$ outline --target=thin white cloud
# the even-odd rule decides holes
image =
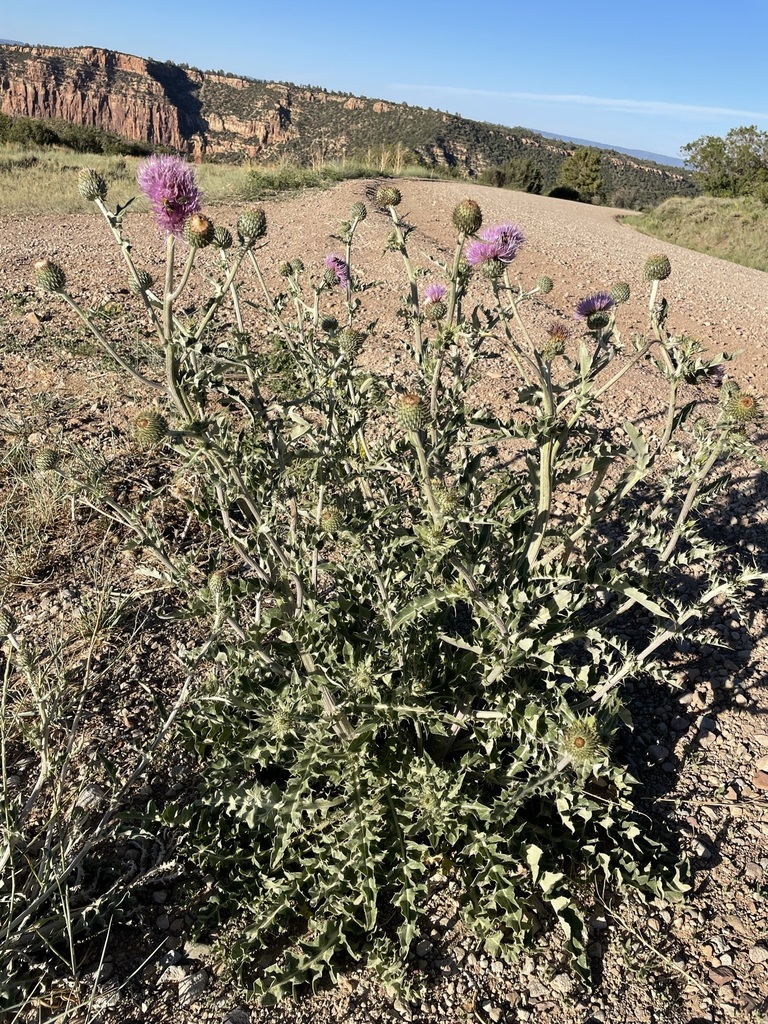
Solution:
[[[768,120],[768,113],[720,107],[701,106],[661,101],[598,97],[578,94],[548,94],[512,91],[499,91],[450,86],[421,85],[397,83],[390,88],[425,91],[437,94],[505,99],[523,102],[537,102],[598,107],[621,112],[664,117],[718,116],[748,118],[759,120]]]

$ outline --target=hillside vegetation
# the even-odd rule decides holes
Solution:
[[[531,161],[538,190],[544,195],[560,184],[561,170],[580,149],[574,144],[544,137],[524,128],[496,125],[464,118],[452,113],[303,86],[238,77],[222,71],[207,71],[90,47],[70,48],[0,46],[0,73],[4,81],[0,109],[17,123],[6,127],[15,142],[46,141],[49,127],[70,148],[114,152],[122,136],[134,143],[177,152],[197,161],[271,163],[283,161],[314,169],[336,160],[378,166],[386,153],[396,174],[408,163],[474,179],[510,164]],[[594,200],[632,209],[644,209],[674,195],[695,195],[698,189],[690,172],[613,151],[595,149],[600,185]],[[60,126],[62,117],[78,128],[73,141]],[[86,138],[96,127],[109,132],[107,139]],[[26,118],[38,121],[37,127],[17,124]]]
[[[643,233],[659,239],[759,270],[768,271],[768,207],[752,197],[736,198],[720,198],[709,196],[701,196],[692,199],[670,198],[655,209],[639,216],[632,216],[626,222]]]

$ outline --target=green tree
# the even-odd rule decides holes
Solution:
[[[508,160],[503,166],[505,177],[505,187],[530,193],[540,194],[542,190],[542,173],[531,158],[525,156]]]
[[[724,138],[713,136],[704,136],[681,147],[688,167],[692,169],[702,191],[713,196],[738,196],[752,193],[768,180],[768,132],[760,131],[753,125],[731,129]]]
[[[587,147],[580,147],[563,163],[558,174],[557,185],[576,190],[582,199],[586,201],[601,197],[605,188],[605,182],[601,172],[601,162],[599,150]]]

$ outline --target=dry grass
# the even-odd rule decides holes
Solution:
[[[148,207],[145,199],[137,193],[136,172],[143,157],[137,157],[80,153],[61,147],[25,147],[9,143],[0,146],[0,216],[12,217],[51,214],[98,213],[94,206],[81,198],[77,189],[77,176],[82,167],[92,167],[103,175],[109,185],[110,205],[123,204],[135,196],[134,210],[145,211]],[[288,162],[244,166],[227,164],[204,163],[197,168],[197,176],[208,206],[256,201],[266,196],[308,188],[329,187],[342,180],[361,177],[373,177],[383,172],[379,161],[373,166],[364,161],[349,160],[320,164],[307,169]],[[407,176],[434,177],[435,170],[403,164],[396,170],[390,168],[386,173]]]
[[[626,220],[630,225],[645,234],[697,251],[760,270],[768,271],[768,207],[752,198],[728,199],[702,196],[693,199],[673,198],[667,200],[648,213]]]

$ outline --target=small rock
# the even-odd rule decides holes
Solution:
[[[648,748],[649,756],[657,763],[665,760],[669,754],[669,750],[664,746],[659,744],[655,744]]]
[[[764,791],[768,790],[768,772],[764,771],[757,771],[752,779],[752,784],[755,789]]]
[[[754,734],[753,738],[759,745],[764,747],[768,747],[768,734],[762,733]]]
[[[751,962],[758,964],[768,962],[768,949],[767,947],[759,943],[752,947],[751,947],[748,954]]]
[[[208,957],[211,953],[212,946],[192,941],[186,941],[184,948],[184,953],[187,958],[191,960],[199,960]]]
[[[246,1009],[242,1008],[235,1008],[227,1015],[222,1024],[250,1024],[251,1020],[250,1012]]]
[[[416,952],[417,956],[422,958],[426,957],[428,953],[432,950],[432,943],[428,940],[421,940],[416,947]]]
[[[170,924],[170,920],[168,914],[163,914],[158,916],[156,920],[156,927],[160,930],[164,931],[169,929]]]
[[[208,975],[206,971],[201,970],[183,978],[179,983],[179,1002],[182,1007],[188,1007],[194,1003],[208,986]]]
[[[535,1001],[545,999],[549,994],[548,989],[535,978],[532,978],[528,983],[528,992],[531,999]]]
[[[765,755],[757,760],[755,764],[756,770],[764,771],[768,771],[768,755]]]
[[[552,980],[552,988],[563,995],[569,994],[572,990],[574,986],[574,982],[571,976],[565,973],[561,973],[554,976]]]
[[[726,984],[735,980],[737,976],[735,971],[731,967],[725,966],[720,966],[709,970],[709,979],[717,986],[721,986]]]
[[[152,897],[153,901],[158,904],[163,904],[166,902],[168,895],[167,891],[163,890],[157,890],[153,892]]]

